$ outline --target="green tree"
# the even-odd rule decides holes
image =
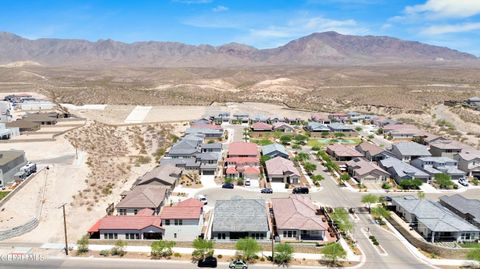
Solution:
[[[367,204],[369,211],[371,210],[371,204],[376,203],[379,201],[379,197],[375,195],[371,194],[367,194],[363,196],[362,197],[361,202],[365,204]]]
[[[296,157],[298,157],[297,160],[301,162],[303,162],[309,160],[310,158],[308,154],[303,152],[299,152],[301,153],[298,153]]]
[[[290,143],[292,139],[293,138],[289,135],[282,135],[280,138],[281,143],[284,145],[286,145]]]
[[[335,135],[334,136],[337,138],[341,138],[346,136],[345,133],[337,132],[333,134]]]
[[[251,261],[257,254],[261,249],[261,247],[257,241],[253,238],[244,238],[239,240],[238,240],[235,246],[237,251],[241,253],[242,258],[248,261]]]
[[[375,219],[388,218],[390,215],[390,211],[389,211],[385,208],[382,206],[378,206],[380,207],[375,207],[371,209],[371,214]]]
[[[309,162],[305,162],[303,166],[306,172],[310,174],[311,173],[313,173],[316,169],[318,167],[314,164]]]
[[[154,241],[151,245],[151,253],[152,257],[167,257],[172,255],[173,251],[172,250],[176,243],[174,241],[170,241],[158,240],[159,241]]]
[[[345,182],[350,180],[350,175],[348,173],[344,173],[340,175],[340,180],[341,182]]]
[[[280,243],[275,246],[275,249],[274,262],[281,265],[288,265],[288,263],[292,260],[293,256],[294,249],[293,248],[290,244],[286,243]]]
[[[262,166],[265,166],[266,161],[270,160],[271,158],[270,156],[266,155],[262,155],[260,158],[260,162]]]
[[[227,183],[233,183],[234,179],[231,177],[225,177],[224,182]]]
[[[333,242],[333,243],[326,244],[320,252],[324,255],[325,259],[335,265],[338,261],[338,259],[342,259],[346,258],[347,253],[346,252],[341,245],[337,242]]]
[[[423,183],[424,182],[419,179],[414,178],[410,179],[406,179],[402,180],[399,184],[402,189],[407,189],[405,190],[412,189],[419,189],[420,187]]]
[[[439,174],[435,174],[435,175],[434,179],[436,184],[438,184],[441,189],[450,189],[452,188],[454,184],[452,180],[450,175],[443,173]]]
[[[83,235],[77,242],[77,254],[83,254],[88,252],[89,250],[89,236],[87,235]]]
[[[322,175],[318,174],[317,175],[313,175],[311,178],[314,182],[318,182],[324,180],[324,177]]]
[[[294,136],[294,140],[295,140],[300,143],[302,142],[306,142],[304,141],[308,139],[308,137],[307,136],[300,134],[298,134]]]
[[[350,220],[349,215],[346,209],[342,208],[336,208],[331,215],[331,217],[333,221],[337,227],[341,232],[346,233],[351,232],[353,229],[353,225],[351,221]]]
[[[213,256],[214,252],[214,241],[208,240],[206,240],[202,238],[198,238],[193,241],[193,245],[194,251],[192,252],[192,256],[193,260],[197,261],[200,260],[204,260],[206,257]]]

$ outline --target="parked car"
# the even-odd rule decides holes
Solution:
[[[211,257],[207,257],[203,260],[199,260],[197,265],[199,266],[197,267],[207,267],[216,268],[217,266],[217,259],[215,257],[209,256]]]
[[[308,194],[309,192],[309,191],[308,187],[295,187],[292,192],[294,194]]]
[[[272,192],[274,191],[270,188],[265,188],[261,190],[261,193],[270,194],[274,193]]]
[[[200,195],[202,194],[198,195],[197,194],[197,199],[205,205],[209,204],[208,203],[207,197],[204,195]]]
[[[232,269],[247,269],[248,267],[247,263],[245,261],[241,260],[235,260],[231,262],[230,261],[229,268]]]
[[[244,185],[246,186],[250,186],[251,184],[251,182],[248,178],[246,181],[245,179]]]
[[[469,185],[468,180],[464,178],[460,178],[458,181],[458,183],[466,187]]]
[[[224,183],[222,186],[222,188],[230,189],[234,189],[234,184],[232,183]]]

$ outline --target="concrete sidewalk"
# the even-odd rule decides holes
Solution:
[[[320,260],[324,257],[322,254],[306,253],[294,253],[293,256],[298,259],[316,260]],[[148,253],[152,252],[150,246],[126,246],[125,251],[129,252]],[[214,251],[215,255],[235,256],[237,251],[230,249],[215,249]],[[46,243],[41,246],[41,248],[46,249],[64,249],[65,244],[59,243]],[[98,251],[109,250],[115,246],[112,245],[89,245],[89,250]],[[352,251],[347,248],[347,256],[346,260],[354,262],[360,262],[361,258],[362,257],[354,255]],[[172,249],[174,253],[187,254],[191,254],[194,249],[192,248],[187,248],[175,247]],[[258,253],[258,256],[271,256],[271,251],[263,251]],[[76,250],[76,244],[72,244],[68,246]],[[346,243],[344,241],[343,247]]]

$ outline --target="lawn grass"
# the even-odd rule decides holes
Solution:
[[[463,242],[465,243],[460,243],[459,245],[464,248],[480,248],[480,243],[476,242]]]
[[[0,191],[0,200],[2,200],[5,196],[9,195],[7,194],[11,192],[7,191]]]
[[[308,146],[313,147],[323,147],[327,145],[329,145],[329,143],[325,143],[320,141],[320,139],[328,139],[326,138],[316,138],[312,139],[309,139],[307,143]],[[351,140],[354,142],[348,144],[355,145],[361,143],[361,139],[357,137],[348,137],[344,138],[340,138],[337,140]],[[333,143],[335,144],[335,138],[332,138]]]
[[[263,146],[275,143],[268,139],[252,139],[249,141],[258,145]]]

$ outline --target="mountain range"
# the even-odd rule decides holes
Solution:
[[[435,46],[413,41],[407,41],[385,36],[364,36],[344,35],[334,32],[315,33],[289,42],[285,45],[269,49],[258,49],[254,47],[237,43],[231,43],[219,46],[203,45],[194,46],[176,42],[159,42],[155,41],[128,43],[116,41],[110,39],[93,42],[79,39],[63,39],[45,38],[30,40],[8,32],[0,32],[0,64],[10,64],[16,62],[31,62],[46,66],[120,66],[157,67],[214,67],[280,65],[311,65],[315,66],[330,65],[361,65],[384,64],[401,64],[478,63],[479,59],[473,55],[444,47]]]

